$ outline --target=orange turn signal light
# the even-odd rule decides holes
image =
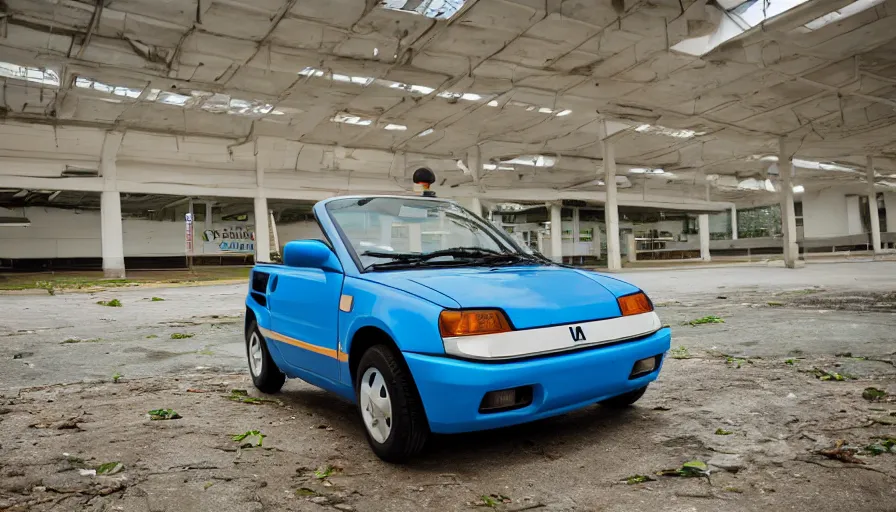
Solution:
[[[650,312],[654,309],[652,304],[648,297],[643,292],[639,292],[634,294],[624,296],[617,299],[622,315],[627,316],[640,314]]]
[[[512,331],[505,314],[498,310],[442,310],[439,319],[439,329],[442,337],[451,337],[490,334]]]

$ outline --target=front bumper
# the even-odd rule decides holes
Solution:
[[[662,358],[657,368],[649,374],[633,379],[628,378],[636,360],[666,353],[670,347],[670,328],[663,328],[653,334],[638,340],[576,352],[543,357],[518,362],[482,363],[414,353],[403,353],[415,381],[432,431],[438,433],[457,433],[503,427],[532,421],[569,412],[620,394],[640,388],[655,380],[662,367]],[[532,403],[520,409],[484,414],[479,412],[480,403],[486,392],[531,385],[533,389]]]

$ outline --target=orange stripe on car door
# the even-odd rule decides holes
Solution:
[[[326,348],[315,345],[296,339],[284,335],[271,330],[259,327],[260,330],[264,336],[288,344],[326,356],[336,359],[341,362],[348,362],[348,354],[339,351]]]

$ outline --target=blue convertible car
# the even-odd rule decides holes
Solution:
[[[315,204],[314,213],[323,235],[320,240],[292,241],[285,245],[282,264],[256,264],[251,273],[245,329],[249,365],[254,385],[265,394],[279,391],[287,377],[297,378],[338,394],[357,404],[372,450],[385,461],[399,461],[418,453],[430,433],[456,433],[508,426],[569,412],[596,403],[619,408],[634,403],[657,377],[670,344],[670,330],[662,325],[649,298],[638,288],[618,279],[555,264],[527,250],[499,229],[450,200],[429,197],[369,196],[332,198]]]

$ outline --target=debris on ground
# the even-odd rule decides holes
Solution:
[[[61,342],[61,344],[66,344],[87,343],[94,343],[102,341],[100,338],[84,339],[76,337],[71,337],[73,338],[68,338]]]
[[[674,348],[670,349],[669,353],[671,358],[676,359],[690,359],[691,355],[687,348],[683,346],[679,346]]]
[[[118,383],[123,376],[123,375],[118,372],[116,372],[111,376],[113,383]]]
[[[477,500],[470,503],[470,505],[478,507],[486,507],[495,508],[500,505],[513,503],[509,497],[499,494],[481,495]]]
[[[147,412],[151,420],[170,420],[183,418],[178,413],[171,409],[157,409]]]
[[[814,368],[807,372],[814,375],[818,379],[822,381],[843,381],[856,378],[848,374],[843,374],[835,372],[831,372],[818,368]]]
[[[632,485],[644,483],[650,481],[655,481],[656,479],[651,477],[647,475],[641,475],[637,474],[628,477],[623,480],[627,485]]]
[[[743,358],[739,358],[731,356],[726,356],[726,364],[738,369],[742,367],[742,365],[748,363],[753,364],[750,360]]]
[[[256,397],[252,397],[248,395],[248,391],[243,389],[232,389],[230,395],[222,395],[229,400],[242,403],[254,404],[258,405],[259,404],[270,403],[278,405],[282,405],[281,401],[276,399]]]
[[[707,464],[698,460],[693,460],[684,463],[680,468],[668,469],[661,470],[656,473],[659,476],[693,477],[709,477],[709,470]]]
[[[108,301],[102,301],[104,300],[97,301],[97,304],[100,305],[108,307],[122,307],[122,303],[117,299],[112,299]]]
[[[166,300],[160,297],[155,297],[155,296],[150,299],[153,302],[157,302],[164,301]]]
[[[240,448],[263,447],[263,439],[267,436],[258,430],[251,430],[240,434],[231,435],[231,440],[238,442]]]
[[[721,317],[714,315],[708,315],[703,317],[684,322],[681,325],[699,326],[697,325],[712,324],[725,323]]]
[[[776,301],[768,301],[767,304],[768,306],[773,307],[783,307],[784,305],[784,303]]]
[[[732,435],[734,432],[720,428],[718,428],[714,433],[715,435],[719,435],[723,436]]]
[[[327,465],[314,471],[314,477],[319,480],[323,480],[338,473],[342,471],[341,467],[337,465]]]
[[[843,462],[857,464],[865,464],[865,462],[855,456],[858,450],[847,445],[845,440],[840,439],[835,442],[835,446],[831,448],[817,451],[818,453],[832,459],[839,460]]]
[[[864,400],[871,401],[878,401],[882,400],[888,396],[888,393],[884,390],[873,387],[868,387],[863,390],[862,396]]]
[[[124,468],[122,464],[116,461],[117,462],[109,462],[102,464],[96,468],[96,475],[111,475],[120,472]]]
[[[195,335],[191,333],[171,333],[170,338],[174,340],[178,340],[191,338]]]

